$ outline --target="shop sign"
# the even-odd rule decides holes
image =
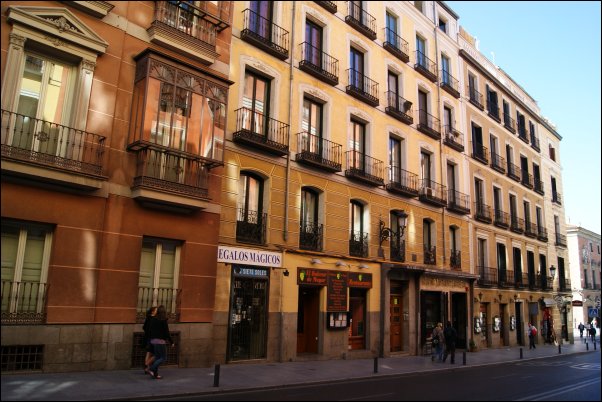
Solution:
[[[326,286],[327,284],[327,277],[330,271],[325,270],[311,269],[298,269],[297,280],[297,285],[303,285]]]
[[[282,253],[255,249],[251,249],[223,246],[218,246],[218,255],[217,262],[229,263],[232,264],[240,264],[270,267],[282,267]]]
[[[234,274],[237,276],[255,277],[268,278],[268,270],[265,268],[258,268],[254,266],[242,266],[236,265],[238,266],[234,266]]]
[[[572,302],[572,306],[578,307],[582,307],[583,305],[583,301],[581,300],[573,300]]]
[[[347,273],[343,272],[330,271],[327,282],[327,312],[347,312],[347,284],[348,278]]]
[[[361,273],[351,272],[347,275],[349,275],[348,286],[356,288],[372,288],[372,273]]]

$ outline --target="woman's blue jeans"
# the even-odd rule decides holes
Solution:
[[[155,359],[153,363],[150,367],[150,371],[151,371],[156,374],[157,374],[159,366],[166,360],[167,356],[167,352],[166,345],[164,344],[155,344],[153,345],[154,349],[153,353],[155,357]]]

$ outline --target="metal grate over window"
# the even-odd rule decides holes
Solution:
[[[41,371],[42,369],[44,349],[44,345],[8,345],[3,347],[2,345],[0,354],[1,358],[1,372],[20,371]]]
[[[132,353],[131,368],[144,368],[144,361],[146,353],[146,345],[142,345],[144,334],[143,332],[134,332],[133,336]],[[168,346],[167,349],[167,360],[163,365],[179,365],[179,354],[180,336],[180,332],[170,332],[170,335],[174,343],[174,347]]]

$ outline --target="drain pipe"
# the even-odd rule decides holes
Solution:
[[[293,96],[293,52],[291,49],[291,54],[289,60],[289,111],[288,115],[289,135],[289,151],[287,154],[285,187],[284,214],[283,241],[287,242],[288,238],[288,226],[289,204],[290,173],[291,155],[290,150],[291,128],[291,124],[293,108],[293,104],[292,100]],[[291,48],[293,48],[295,41],[295,29],[296,7],[297,2],[293,1],[292,6],[291,44]]]

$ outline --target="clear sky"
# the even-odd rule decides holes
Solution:
[[[601,235],[601,32],[601,2],[557,1],[538,2],[534,1],[504,2],[445,1],[460,18],[460,25],[479,41],[479,50],[509,75],[536,100],[543,115],[556,125],[557,131],[562,138],[560,145],[560,159],[563,169],[562,175],[563,187],[561,191],[567,223],[581,226]],[[549,178],[544,178],[545,184],[549,190]]]

